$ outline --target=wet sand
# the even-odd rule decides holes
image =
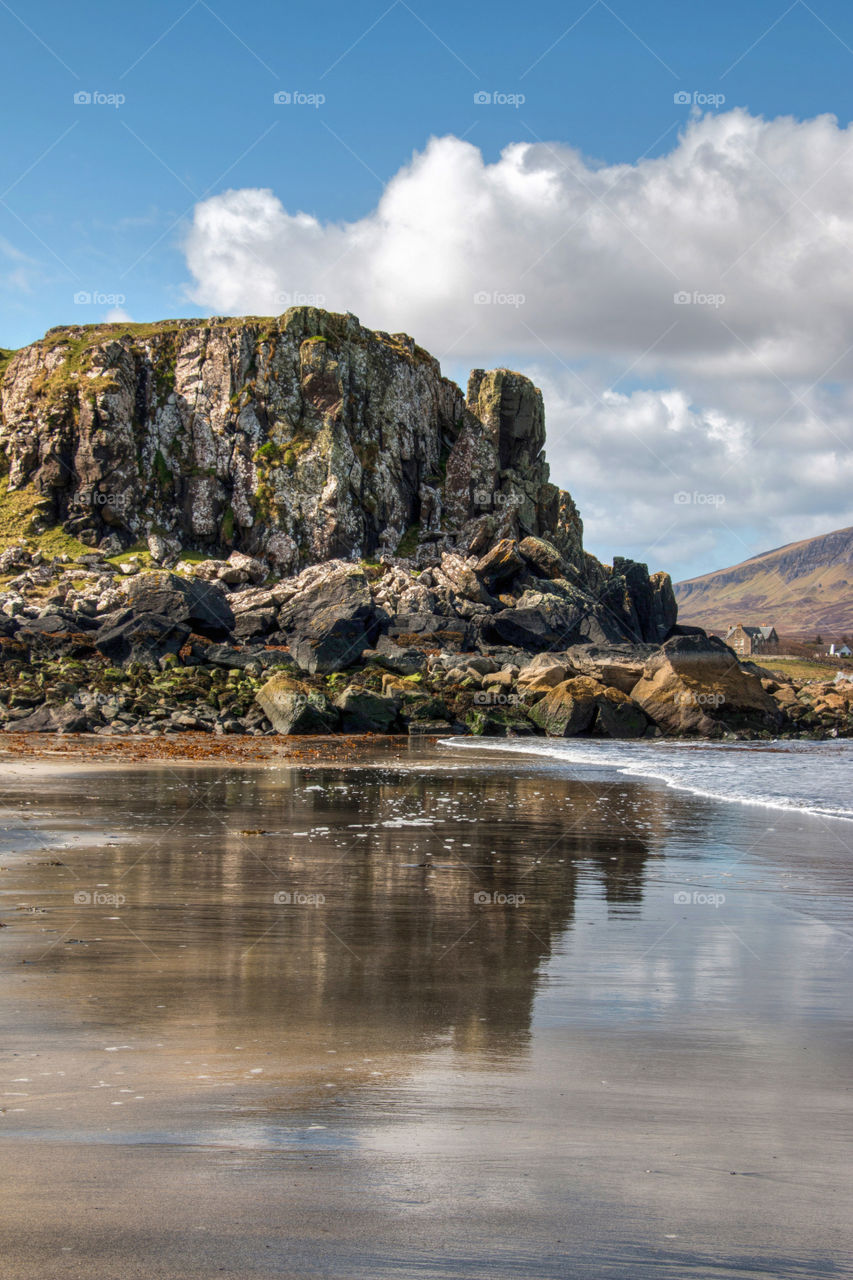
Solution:
[[[498,760],[419,743],[316,740],[248,759],[191,760],[194,744],[177,743],[170,759],[93,757],[79,739],[47,757],[3,744],[0,952],[4,963],[0,1106],[3,1272],[13,1277],[488,1277],[810,1277],[850,1275],[850,1006],[853,825],[714,804],[646,782],[568,779],[558,766],[514,757]]]

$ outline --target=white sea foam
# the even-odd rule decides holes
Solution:
[[[556,761],[582,777],[591,770],[631,775],[663,782],[671,788],[730,803],[741,803],[853,821],[853,741],[809,742],[749,742],[733,744],[673,742],[617,742],[586,739],[488,739],[454,738],[443,740],[440,745],[486,753],[512,753]]]

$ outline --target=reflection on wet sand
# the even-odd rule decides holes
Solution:
[[[77,1000],[91,1008],[94,982],[99,1017],[138,1033],[159,1003],[182,1020],[188,1014],[226,1046],[257,1036],[280,1054],[311,1045],[319,1032],[346,1035],[383,1053],[424,1048],[447,1038],[458,1047],[510,1053],[526,1044],[539,969],[572,922],[579,875],[596,885],[613,909],[629,910],[641,901],[644,867],[666,828],[666,798],[652,792],[630,796],[622,783],[597,789],[526,773],[465,768],[435,779],[403,770],[238,770],[222,773],[144,769],[132,777],[108,774],[84,781],[86,800],[73,776],[57,782],[50,824],[35,816],[47,848],[55,849],[83,827],[83,842],[56,855],[65,866],[42,865],[51,859],[30,857],[17,878],[28,902],[47,912],[27,921],[25,959],[60,978],[64,1006]],[[84,836],[89,805],[108,838],[97,843]]]
[[[332,1275],[409,1280],[610,1277],[614,1280],[741,1280],[760,1274],[792,1280],[849,1273],[849,1162],[841,1139],[849,1100],[849,925],[852,881],[848,837],[823,822],[718,805],[647,782],[567,779],[562,768],[528,760],[441,756],[309,766],[88,768],[5,782],[0,907],[4,1029],[0,1044],[0,1170],[6,1175],[0,1250],[12,1280],[34,1276],[310,1279]]]

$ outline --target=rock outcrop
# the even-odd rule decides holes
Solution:
[[[445,607],[424,607],[425,593],[412,592],[412,633],[429,626],[426,616],[453,620],[450,628],[503,643],[549,648],[574,641],[661,642],[677,620],[670,580],[626,559],[605,567],[583,550],[582,523],[570,495],[551,484],[545,454],[545,418],[541,394],[526,376],[504,369],[472,372],[466,396],[440,372],[438,362],[406,335],[369,331],[354,318],[302,306],[277,317],[58,328],[11,358],[0,386],[0,467],[8,471],[8,492],[30,495],[35,533],[57,527],[106,556],[142,546],[160,564],[174,566],[184,553],[207,557],[193,574],[229,586],[290,577],[331,560],[402,560],[437,569]],[[201,622],[213,639],[233,629],[212,600],[214,615]],[[145,613],[178,617],[152,603]],[[272,621],[259,605],[258,626]],[[306,634],[302,648],[307,652],[316,638]]]
[[[6,732],[326,734],[332,732],[588,735],[597,737],[832,735],[853,733],[853,687],[798,685],[739,660],[722,642],[678,623],[670,577],[622,557],[605,566],[584,550],[581,520],[570,496],[549,482],[542,396],[528,379],[509,370],[473,371],[466,397],[409,337],[368,331],[354,318],[299,307],[276,319],[185,321],[56,330],[10,359],[0,393],[0,723]]]

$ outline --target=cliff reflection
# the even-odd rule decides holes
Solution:
[[[640,784],[584,784],[508,765],[489,771],[467,765],[417,774],[405,769],[143,770],[107,773],[86,782],[87,799],[66,778],[51,806],[64,824],[93,822],[110,837],[67,854],[61,890],[50,879],[51,927],[59,933],[68,926],[83,945],[56,947],[48,960],[70,984],[66,994],[98,991],[88,1015],[139,1030],[158,1004],[230,1047],[247,1037],[281,1050],[330,1035],[378,1052],[425,1049],[441,1041],[465,1048],[512,1054],[526,1043],[539,972],[572,923],[579,893],[598,895],[623,914],[641,901],[647,859],[662,849],[667,827],[667,797]],[[127,899],[115,908],[72,904],[74,890],[98,885]]]

